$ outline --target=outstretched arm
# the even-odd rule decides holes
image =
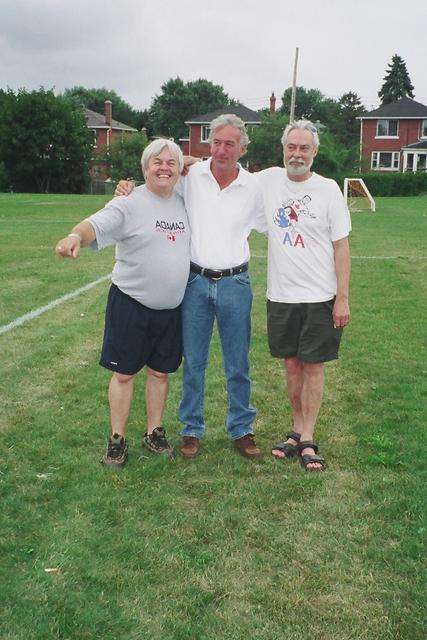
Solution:
[[[55,250],[56,254],[61,257],[68,257],[77,258],[81,247],[89,246],[96,238],[95,232],[93,227],[88,221],[83,221],[74,227],[68,236],[58,241]]]
[[[334,324],[337,328],[341,328],[347,325],[350,321],[349,294],[349,288],[351,268],[350,250],[349,246],[348,237],[333,242],[334,250],[336,277],[337,275],[337,291],[333,311],[333,316]]]

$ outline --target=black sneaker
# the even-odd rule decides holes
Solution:
[[[118,468],[122,467],[126,464],[128,457],[128,445],[124,437],[118,434],[113,434],[109,440],[108,443],[106,452],[101,461],[104,466],[108,468]]]
[[[165,429],[162,427],[156,427],[151,434],[146,433],[144,434],[142,444],[146,447],[151,451],[158,454],[167,454],[172,456],[174,452],[172,447],[168,444],[166,437]]]

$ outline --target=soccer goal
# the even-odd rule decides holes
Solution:
[[[358,178],[345,178],[344,183],[344,196],[350,212],[375,211],[375,202],[363,180]]]

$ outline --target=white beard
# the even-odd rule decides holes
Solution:
[[[293,160],[292,158],[286,162],[286,167],[288,175],[297,177],[305,174],[310,171],[314,158],[310,163],[305,163],[300,161],[298,165],[292,164],[291,163]]]

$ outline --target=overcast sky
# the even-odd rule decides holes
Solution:
[[[59,93],[76,85],[112,89],[135,108],[145,110],[166,80],[178,76],[186,81],[204,78],[223,86],[227,94],[253,109],[267,107],[272,90],[279,99],[286,88],[292,85],[295,51],[299,49],[297,84],[308,89],[317,88],[327,97],[338,98],[347,91],[355,91],[369,110],[379,105],[377,94],[392,57],[396,52],[406,63],[417,101],[427,104],[427,0],[307,0],[303,2],[283,0],[125,0],[0,0],[0,88],[36,90],[41,86]]]

